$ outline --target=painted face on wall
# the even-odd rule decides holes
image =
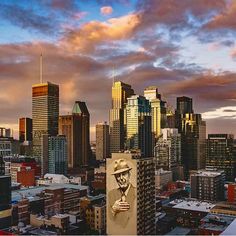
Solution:
[[[119,186],[119,187],[125,191],[128,187],[130,183],[130,171],[126,171],[116,174],[115,175],[116,180]]]

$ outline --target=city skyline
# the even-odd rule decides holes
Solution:
[[[101,121],[108,121],[109,111],[111,107],[111,89],[113,79],[120,80],[131,85],[136,94],[142,95],[145,88],[149,86],[157,86],[165,101],[175,108],[177,96],[187,96],[193,98],[195,113],[202,113],[203,119],[207,121],[207,133],[236,133],[232,128],[234,123],[236,113],[235,98],[236,72],[235,61],[236,51],[234,35],[235,34],[234,15],[236,11],[236,2],[220,0],[214,1],[208,0],[195,2],[183,0],[179,3],[168,0],[155,0],[141,1],[137,0],[101,1],[93,1],[89,2],[52,0],[40,2],[34,1],[30,2],[26,1],[1,1],[0,17],[2,21],[0,28],[2,33],[0,41],[0,103],[1,117],[0,126],[14,129],[14,134],[18,133],[18,117],[31,117],[31,88],[33,84],[38,83],[40,78],[39,67],[40,54],[43,53],[43,80],[60,85],[60,115],[67,114],[76,100],[85,101],[91,114],[92,139],[95,139],[95,124]]]

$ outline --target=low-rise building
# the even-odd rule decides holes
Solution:
[[[162,168],[156,171],[155,172],[155,185],[156,189],[161,189],[165,186],[170,182],[172,181],[172,171],[163,170]]]

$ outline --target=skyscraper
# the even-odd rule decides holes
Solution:
[[[228,181],[234,181],[236,176],[236,148],[234,142],[234,135],[230,134],[209,134],[208,136],[207,143],[207,147],[206,166],[208,167],[215,168],[218,170],[224,170],[227,182]]]
[[[165,104],[166,102],[161,100],[161,94],[158,93],[158,88],[154,86],[149,86],[151,87],[147,87],[144,91],[144,95],[147,100],[149,100],[151,107],[152,127],[152,132],[154,136],[153,144],[154,146],[158,137],[161,133],[161,129],[166,127],[166,108]]]
[[[21,142],[28,141],[32,141],[32,119],[30,118],[25,117],[23,118],[19,118],[19,141]]]
[[[73,107],[71,115],[64,115],[59,117],[59,135],[65,135],[67,139],[68,155],[68,168],[75,168],[84,166],[88,164],[89,159],[90,137],[89,133],[90,131],[90,115],[85,102],[76,101]]]
[[[98,123],[96,126],[96,160],[101,160],[99,161],[105,160],[108,156],[109,158],[109,124],[108,126],[106,122],[104,123]]]
[[[177,97],[176,122],[176,126],[181,134],[181,145],[182,163],[184,167],[185,177],[188,178],[190,170],[197,170],[205,168],[206,150],[206,122],[202,120],[201,114],[197,114],[193,113],[192,103],[192,99],[187,97]]]
[[[56,174],[61,174],[66,175],[67,173],[67,146],[66,137],[62,135],[55,136],[43,135],[42,142],[44,143],[42,144],[43,150],[42,161],[41,170],[43,176],[47,173]]]
[[[124,150],[124,146],[126,134],[126,128],[125,111],[125,107],[127,102],[127,98],[134,94],[134,92],[130,85],[124,83],[120,81],[118,81],[113,83],[112,90],[112,108],[109,115],[110,117],[110,151],[111,153],[118,152],[122,150]]]
[[[155,171],[153,158],[144,158],[136,153],[113,153],[112,158],[108,158],[106,167],[107,171],[106,178],[106,189],[107,197],[106,201],[107,205],[107,235],[115,235],[119,234],[124,235],[150,235],[155,234]]]
[[[59,86],[55,84],[48,82],[44,83],[36,84],[32,86],[32,108],[33,130],[33,153],[35,157],[39,160],[41,158],[42,150],[42,135],[47,134],[51,136],[56,136],[58,133],[58,129],[59,107]]]
[[[129,97],[127,107],[126,105],[127,135],[126,148],[129,150],[139,150],[142,154],[143,156],[148,157],[153,156],[152,136],[151,127],[151,107],[149,102],[145,97],[137,95],[132,95],[134,96]]]

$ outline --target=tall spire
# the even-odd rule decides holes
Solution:
[[[42,76],[43,70],[43,57],[41,52],[40,59],[40,83],[43,83],[43,74]]]

